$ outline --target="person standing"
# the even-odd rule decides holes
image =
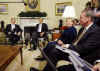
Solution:
[[[60,31],[63,25],[63,20],[61,18],[59,21],[59,29]]]
[[[4,31],[4,27],[5,23],[2,19],[1,24],[1,29],[3,33]]]

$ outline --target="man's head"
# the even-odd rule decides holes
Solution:
[[[13,16],[11,19],[11,24],[15,24],[16,22],[16,20]]]
[[[73,21],[74,25],[78,25],[79,24],[79,20],[77,19],[73,19]]]
[[[83,11],[80,16],[80,24],[84,27],[89,26],[87,25],[91,24],[92,20],[93,22],[92,16],[88,15],[87,16],[88,11]]]
[[[6,23],[2,20],[1,23],[2,24]]]
[[[39,21],[41,25],[43,22],[43,18],[40,18]]]
[[[92,6],[90,1],[88,1],[85,6],[87,10],[88,9],[91,9],[91,5]]]

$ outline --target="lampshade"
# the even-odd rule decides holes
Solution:
[[[72,6],[66,6],[64,12],[62,16],[64,18],[75,18],[76,17],[75,8]]]

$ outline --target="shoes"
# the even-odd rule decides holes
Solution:
[[[38,69],[32,67],[31,66],[30,71],[40,71]]]
[[[40,61],[44,61],[46,59],[43,57],[37,57],[39,58],[35,58],[35,60]]]
[[[31,48],[27,50],[32,51],[35,50]]]
[[[31,44],[30,48],[33,48],[31,49],[36,50],[37,48],[37,46],[32,44]]]
[[[34,48],[29,48],[31,49],[27,49],[30,51],[37,50]]]

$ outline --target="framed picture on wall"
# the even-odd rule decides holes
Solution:
[[[8,4],[0,4],[0,14],[8,14]]]
[[[24,0],[27,5],[24,7],[26,7],[26,11],[40,11],[40,0]]]
[[[55,10],[56,17],[57,16],[62,16],[63,13],[66,6],[71,6],[72,4],[72,2],[64,2],[62,3],[56,3]]]

